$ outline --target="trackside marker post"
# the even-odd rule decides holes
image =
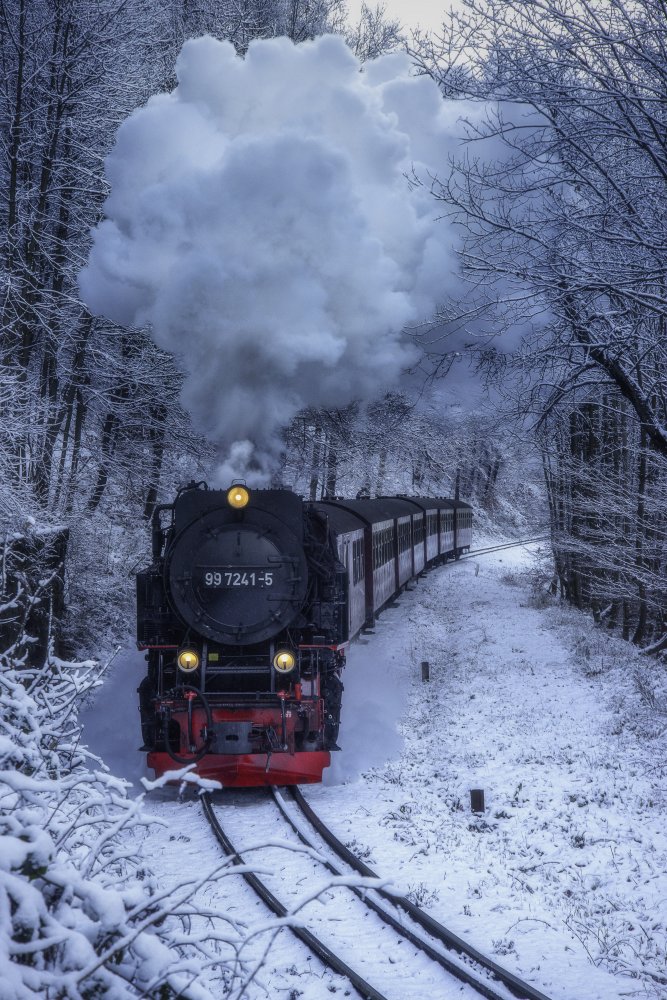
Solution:
[[[484,789],[471,789],[470,794],[471,810],[475,813],[483,813],[485,810],[484,793]]]

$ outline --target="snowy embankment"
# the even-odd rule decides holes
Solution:
[[[376,633],[352,648],[346,672],[341,746],[323,786],[306,788],[307,797],[340,838],[446,925],[557,1000],[613,1000],[629,996],[665,996],[667,837],[664,827],[665,718],[652,706],[647,676],[637,678],[637,655],[626,645],[598,634],[583,616],[548,603],[531,582],[535,545],[532,552],[511,550],[464,561],[433,572],[380,617]],[[145,806],[168,826],[154,829],[144,843],[145,854],[167,885],[185,876],[192,861],[199,873],[219,861],[196,800],[177,802],[169,790],[149,795]],[[135,683],[128,683],[129,659],[117,667],[103,704],[89,712],[89,741],[118,773],[138,777],[136,715],[129,714]],[[277,996],[322,1000],[342,984],[308,960],[286,930],[281,932],[261,972],[261,983]],[[266,922],[266,914],[235,874],[206,889],[206,905],[252,924]],[[248,817],[246,843],[257,843],[256,792],[234,793]],[[485,790],[485,814],[470,813],[470,788]],[[420,661],[430,661],[431,682],[422,683]],[[337,919],[337,889],[328,902],[333,920]],[[423,996],[418,982],[413,997]]]

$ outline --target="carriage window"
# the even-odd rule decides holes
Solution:
[[[373,568],[375,569],[387,563],[395,558],[396,540],[394,534],[394,529],[391,527],[376,532],[373,536]],[[400,526],[399,524],[399,531],[398,540],[400,545]]]
[[[365,577],[363,555],[363,539],[358,539],[353,542],[353,584],[357,583]]]

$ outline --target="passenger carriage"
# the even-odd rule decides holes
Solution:
[[[418,576],[429,566],[458,557],[471,546],[472,512],[470,506],[458,500],[403,497],[352,500],[332,499],[314,504],[315,509],[326,515],[337,540],[338,557],[347,570],[348,588],[348,621],[350,638],[364,627],[372,627],[376,614],[412,579]]]

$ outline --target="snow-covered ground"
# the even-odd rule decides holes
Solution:
[[[585,617],[545,600],[543,587],[535,586],[537,546],[468,559],[433,572],[380,617],[376,633],[353,646],[346,671],[341,746],[323,785],[305,788],[308,800],[342,840],[447,926],[557,1000],[614,1000],[631,996],[667,997],[667,834],[665,830],[665,717],[633,650],[597,632]],[[84,716],[88,743],[116,773],[133,781],[136,792],[143,773],[135,689],[143,671],[142,656],[125,651],[118,657],[100,697]],[[195,797],[179,801],[169,788],[147,794],[146,807],[158,822],[143,842],[146,861],[167,886],[221,862]],[[323,1000],[346,985],[325,972],[284,929],[277,937],[248,995]],[[267,924],[266,912],[235,873],[203,889],[202,906],[251,925]],[[234,792],[233,820],[240,847],[257,843],[265,831],[257,792]],[[484,789],[486,809],[482,816],[471,813],[469,789]],[[332,922],[341,918],[340,888],[326,902]],[[259,956],[269,937],[265,934],[248,944],[247,954]],[[422,683],[420,663],[429,660],[431,681]],[[423,984],[414,981],[414,1000],[424,997]]]

